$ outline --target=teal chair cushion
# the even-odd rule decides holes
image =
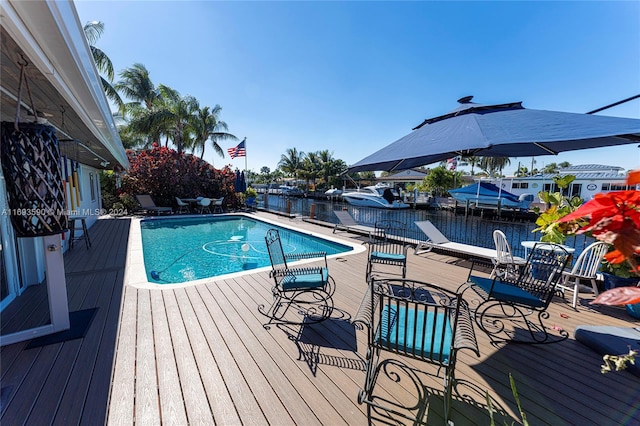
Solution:
[[[316,288],[323,287],[328,280],[329,274],[327,268],[321,268],[319,272],[306,271],[302,273],[292,273],[285,276],[281,282],[281,285],[284,291],[292,290]]]
[[[385,305],[383,309],[380,327],[376,337],[378,344],[389,349],[394,349],[420,357],[433,359],[444,364],[448,364],[451,352],[452,333],[450,319],[442,313],[436,314],[432,311],[416,310],[410,307]]]
[[[520,304],[533,307],[541,307],[545,305],[539,298],[514,285],[502,283],[498,278],[495,282],[491,279],[482,277],[472,276],[468,279],[474,284],[481,288],[493,299],[501,301]]]
[[[381,252],[375,252],[375,251],[371,253],[371,258],[376,260],[385,261],[403,262],[406,260],[406,256],[402,254],[397,254]]]

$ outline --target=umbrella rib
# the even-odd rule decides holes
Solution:
[[[537,142],[534,142],[534,145],[553,155],[557,155],[559,153],[555,151],[550,149],[542,144]]]

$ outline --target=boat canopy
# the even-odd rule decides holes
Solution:
[[[477,182],[473,184],[448,191],[453,196],[456,194],[467,194],[471,196],[492,197],[497,197],[517,203],[520,201],[518,196],[507,191],[501,189],[497,186],[488,182]]]

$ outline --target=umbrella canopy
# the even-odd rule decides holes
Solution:
[[[547,155],[568,151],[626,144],[640,142],[640,119],[634,119],[528,109],[522,107],[522,101],[498,105],[482,105],[471,102],[472,96],[459,99],[460,106],[448,114],[425,120],[409,134],[350,166],[348,172],[387,170],[401,170],[433,163],[457,156],[479,156],[512,157]]]

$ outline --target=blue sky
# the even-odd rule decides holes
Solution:
[[[112,60],[117,73],[137,62],[146,65],[156,86],[159,82],[198,99],[202,106],[220,104],[231,134],[247,139],[248,168],[258,172],[263,165],[275,169],[281,155],[290,147],[306,153],[326,149],[350,165],[403,136],[425,119],[449,112],[457,106],[456,99],[472,94],[477,103],[503,103],[521,100],[526,108],[583,113],[640,93],[640,2],[328,2],[106,1],[75,0],[81,23],[97,19],[105,23],[105,32],[97,44]],[[536,168],[552,162],[568,161],[573,164],[594,163],[639,168],[640,152],[637,143],[623,146],[565,153],[555,156],[536,157]],[[640,98],[599,114],[640,119]],[[244,159],[220,158],[208,147],[204,158],[218,167],[228,164],[243,169]],[[505,173],[512,173],[520,162],[530,167],[532,158],[513,158]],[[233,142],[221,142],[225,151]]]

